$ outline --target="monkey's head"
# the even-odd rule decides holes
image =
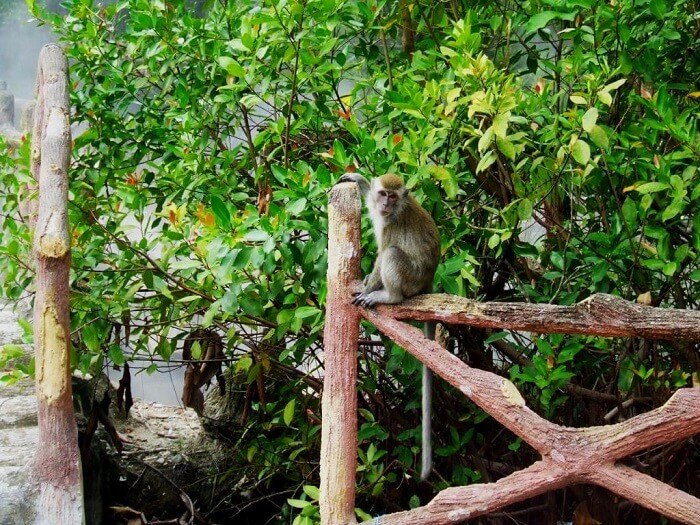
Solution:
[[[372,185],[371,198],[373,199],[377,210],[382,217],[389,218],[398,214],[403,208],[405,204],[408,191],[405,187],[403,182],[399,177],[394,174],[386,174],[372,180]]]

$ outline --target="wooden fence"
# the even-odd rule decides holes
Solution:
[[[420,296],[394,306],[381,306],[371,311],[350,305],[350,294],[359,287],[360,235],[360,200],[355,184],[347,183],[335,186],[329,196],[329,256],[327,309],[326,313],[320,508],[322,525],[344,525],[355,523],[354,511],[357,437],[356,357],[360,321],[364,317],[507,428],[519,436],[540,454],[541,460],[494,483],[444,489],[427,505],[408,511],[386,515],[367,523],[391,525],[460,523],[552,490],[580,483],[593,483],[661,514],[687,524],[700,524],[700,499],[617,462],[648,448],[688,438],[700,432],[700,388],[681,388],[662,407],[615,425],[584,428],[561,427],[544,419],[528,408],[514,384],[498,375],[470,367],[434,341],[427,340],[421,331],[401,320],[436,320],[455,324],[546,333],[551,332],[700,341],[700,312],[646,307],[607,295],[595,295],[572,307],[515,303],[481,303],[443,294]]]

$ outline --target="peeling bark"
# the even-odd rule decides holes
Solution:
[[[36,454],[35,470],[38,487],[38,498],[36,502],[36,523],[84,523],[82,484],[76,422],[73,410],[69,355],[70,349],[69,296],[70,242],[68,223],[68,172],[71,142],[67,85],[68,64],[62,49],[54,44],[43,47],[40,55],[37,82],[37,101],[32,148],[33,156],[33,173],[39,185],[39,207],[34,235],[36,263],[36,292],[34,314],[36,369],[36,391],[38,406],[39,438]]]

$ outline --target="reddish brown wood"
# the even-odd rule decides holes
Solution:
[[[452,324],[463,324],[471,326],[543,333],[559,333],[584,334],[600,336],[628,336],[655,339],[700,341],[700,311],[650,307],[630,302],[618,297],[604,294],[596,294],[581,302],[571,306],[563,306],[548,304],[481,302],[445,294],[433,294],[414,297],[399,305],[379,307],[378,311],[388,316],[399,319],[427,320],[432,319]]]
[[[448,489],[442,492],[426,506],[410,511],[383,516],[379,522],[383,525],[431,524],[454,523],[455,518],[464,519],[476,517],[539,494],[576,483],[589,482],[601,485],[632,501],[684,523],[697,524],[700,500],[652,478],[615,463],[618,460],[651,447],[691,437],[700,432],[700,389],[681,389],[662,407],[615,425],[579,429],[559,426],[540,417],[526,406],[523,398],[511,382],[495,374],[469,367],[437,343],[426,339],[421,330],[383,314],[398,307],[382,307],[376,310],[363,310],[363,315],[386,335],[419,359],[433,371],[462,392],[495,419],[521,437],[542,455],[542,460],[529,468],[511,475],[495,483]]]
[[[40,55],[37,82],[38,99],[32,149],[34,157],[34,176],[38,177],[39,195],[38,214],[34,237],[36,261],[36,294],[34,308],[34,324],[39,435],[35,467],[38,490],[36,506],[36,523],[84,523],[82,489],[76,422],[73,409],[69,353],[70,348],[69,300],[70,238],[68,226],[68,172],[71,142],[67,85],[68,63],[62,49],[54,44],[43,48]]]
[[[355,184],[345,183],[332,188],[329,198],[329,243],[327,280],[326,321],[324,335],[324,363],[325,372],[322,403],[322,427],[320,485],[320,500],[321,524],[326,525],[346,525],[355,522],[354,512],[355,502],[355,479],[357,460],[357,395],[356,391],[357,373],[357,341],[359,337],[359,310],[350,304],[351,290],[359,271],[360,254],[359,249],[360,214],[359,195]]]

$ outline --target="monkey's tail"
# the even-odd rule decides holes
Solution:
[[[432,371],[425,365],[423,365],[422,376],[422,441],[421,472],[420,477],[421,481],[425,481],[429,476],[432,470],[432,376]],[[431,340],[435,340],[436,322],[426,322],[424,329],[426,337]]]

